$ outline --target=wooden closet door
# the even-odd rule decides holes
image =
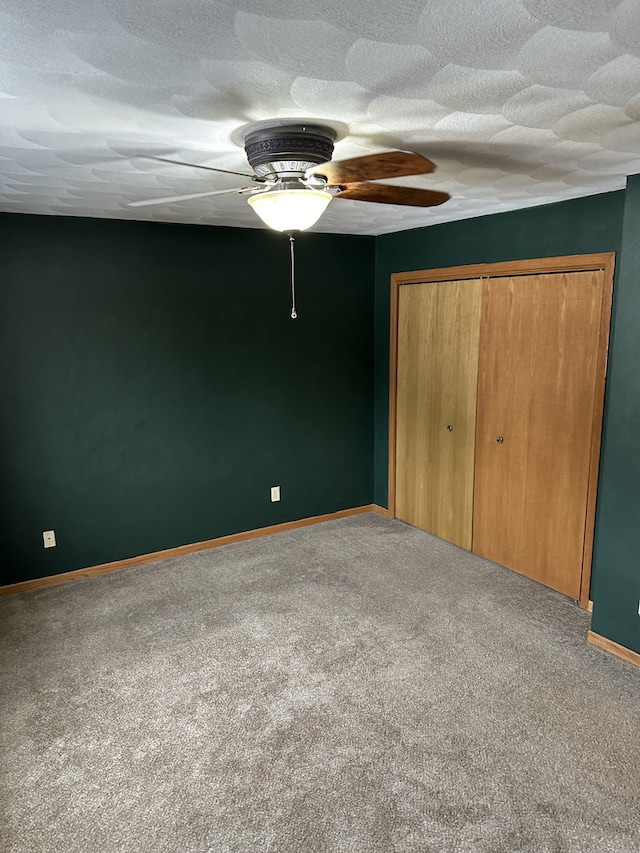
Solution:
[[[464,280],[402,286],[399,291],[396,432],[396,513],[397,517],[467,549],[471,549],[476,392],[482,284],[480,280]]]
[[[535,579],[573,598],[579,598],[583,559],[600,322],[604,275],[599,271],[489,279],[484,284],[478,386],[473,551]]]

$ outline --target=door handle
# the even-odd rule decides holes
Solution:
[[[504,440],[502,436],[498,436],[496,440],[497,443],[502,444]]]
[[[447,431],[449,432],[453,431],[453,426],[451,425],[447,425]]]

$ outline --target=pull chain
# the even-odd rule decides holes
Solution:
[[[295,320],[298,317],[295,304],[295,250],[294,252],[295,240],[293,235],[289,235],[290,248],[291,272],[291,289],[292,307],[290,317]]]

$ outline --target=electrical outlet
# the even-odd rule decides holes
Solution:
[[[272,486],[271,489],[271,500],[272,502],[276,502],[280,501],[281,497],[280,492],[280,486]]]
[[[56,547],[56,539],[54,530],[50,530],[46,531],[43,531],[43,538],[44,548],[49,548]]]

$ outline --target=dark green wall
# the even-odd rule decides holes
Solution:
[[[594,631],[640,654],[640,618],[638,611],[640,596],[640,257],[640,174],[630,178],[627,185],[622,242],[616,285],[616,309],[609,355],[605,425],[606,442],[602,452],[596,531],[595,569],[592,590],[594,605],[592,627]]]
[[[374,239],[308,233],[299,237],[297,262],[298,320],[289,319],[288,241],[274,232],[85,219],[0,215],[0,388],[4,410],[0,436],[2,584],[46,575],[372,502],[373,311]],[[55,528],[59,547],[44,550],[40,533]],[[282,502],[270,503],[269,487],[282,486]]]
[[[388,376],[390,305],[390,275],[395,272],[470,264],[608,251],[619,252],[625,193],[621,191],[544,206],[460,221],[378,237],[376,244],[375,425],[375,502],[387,506],[388,424]]]

